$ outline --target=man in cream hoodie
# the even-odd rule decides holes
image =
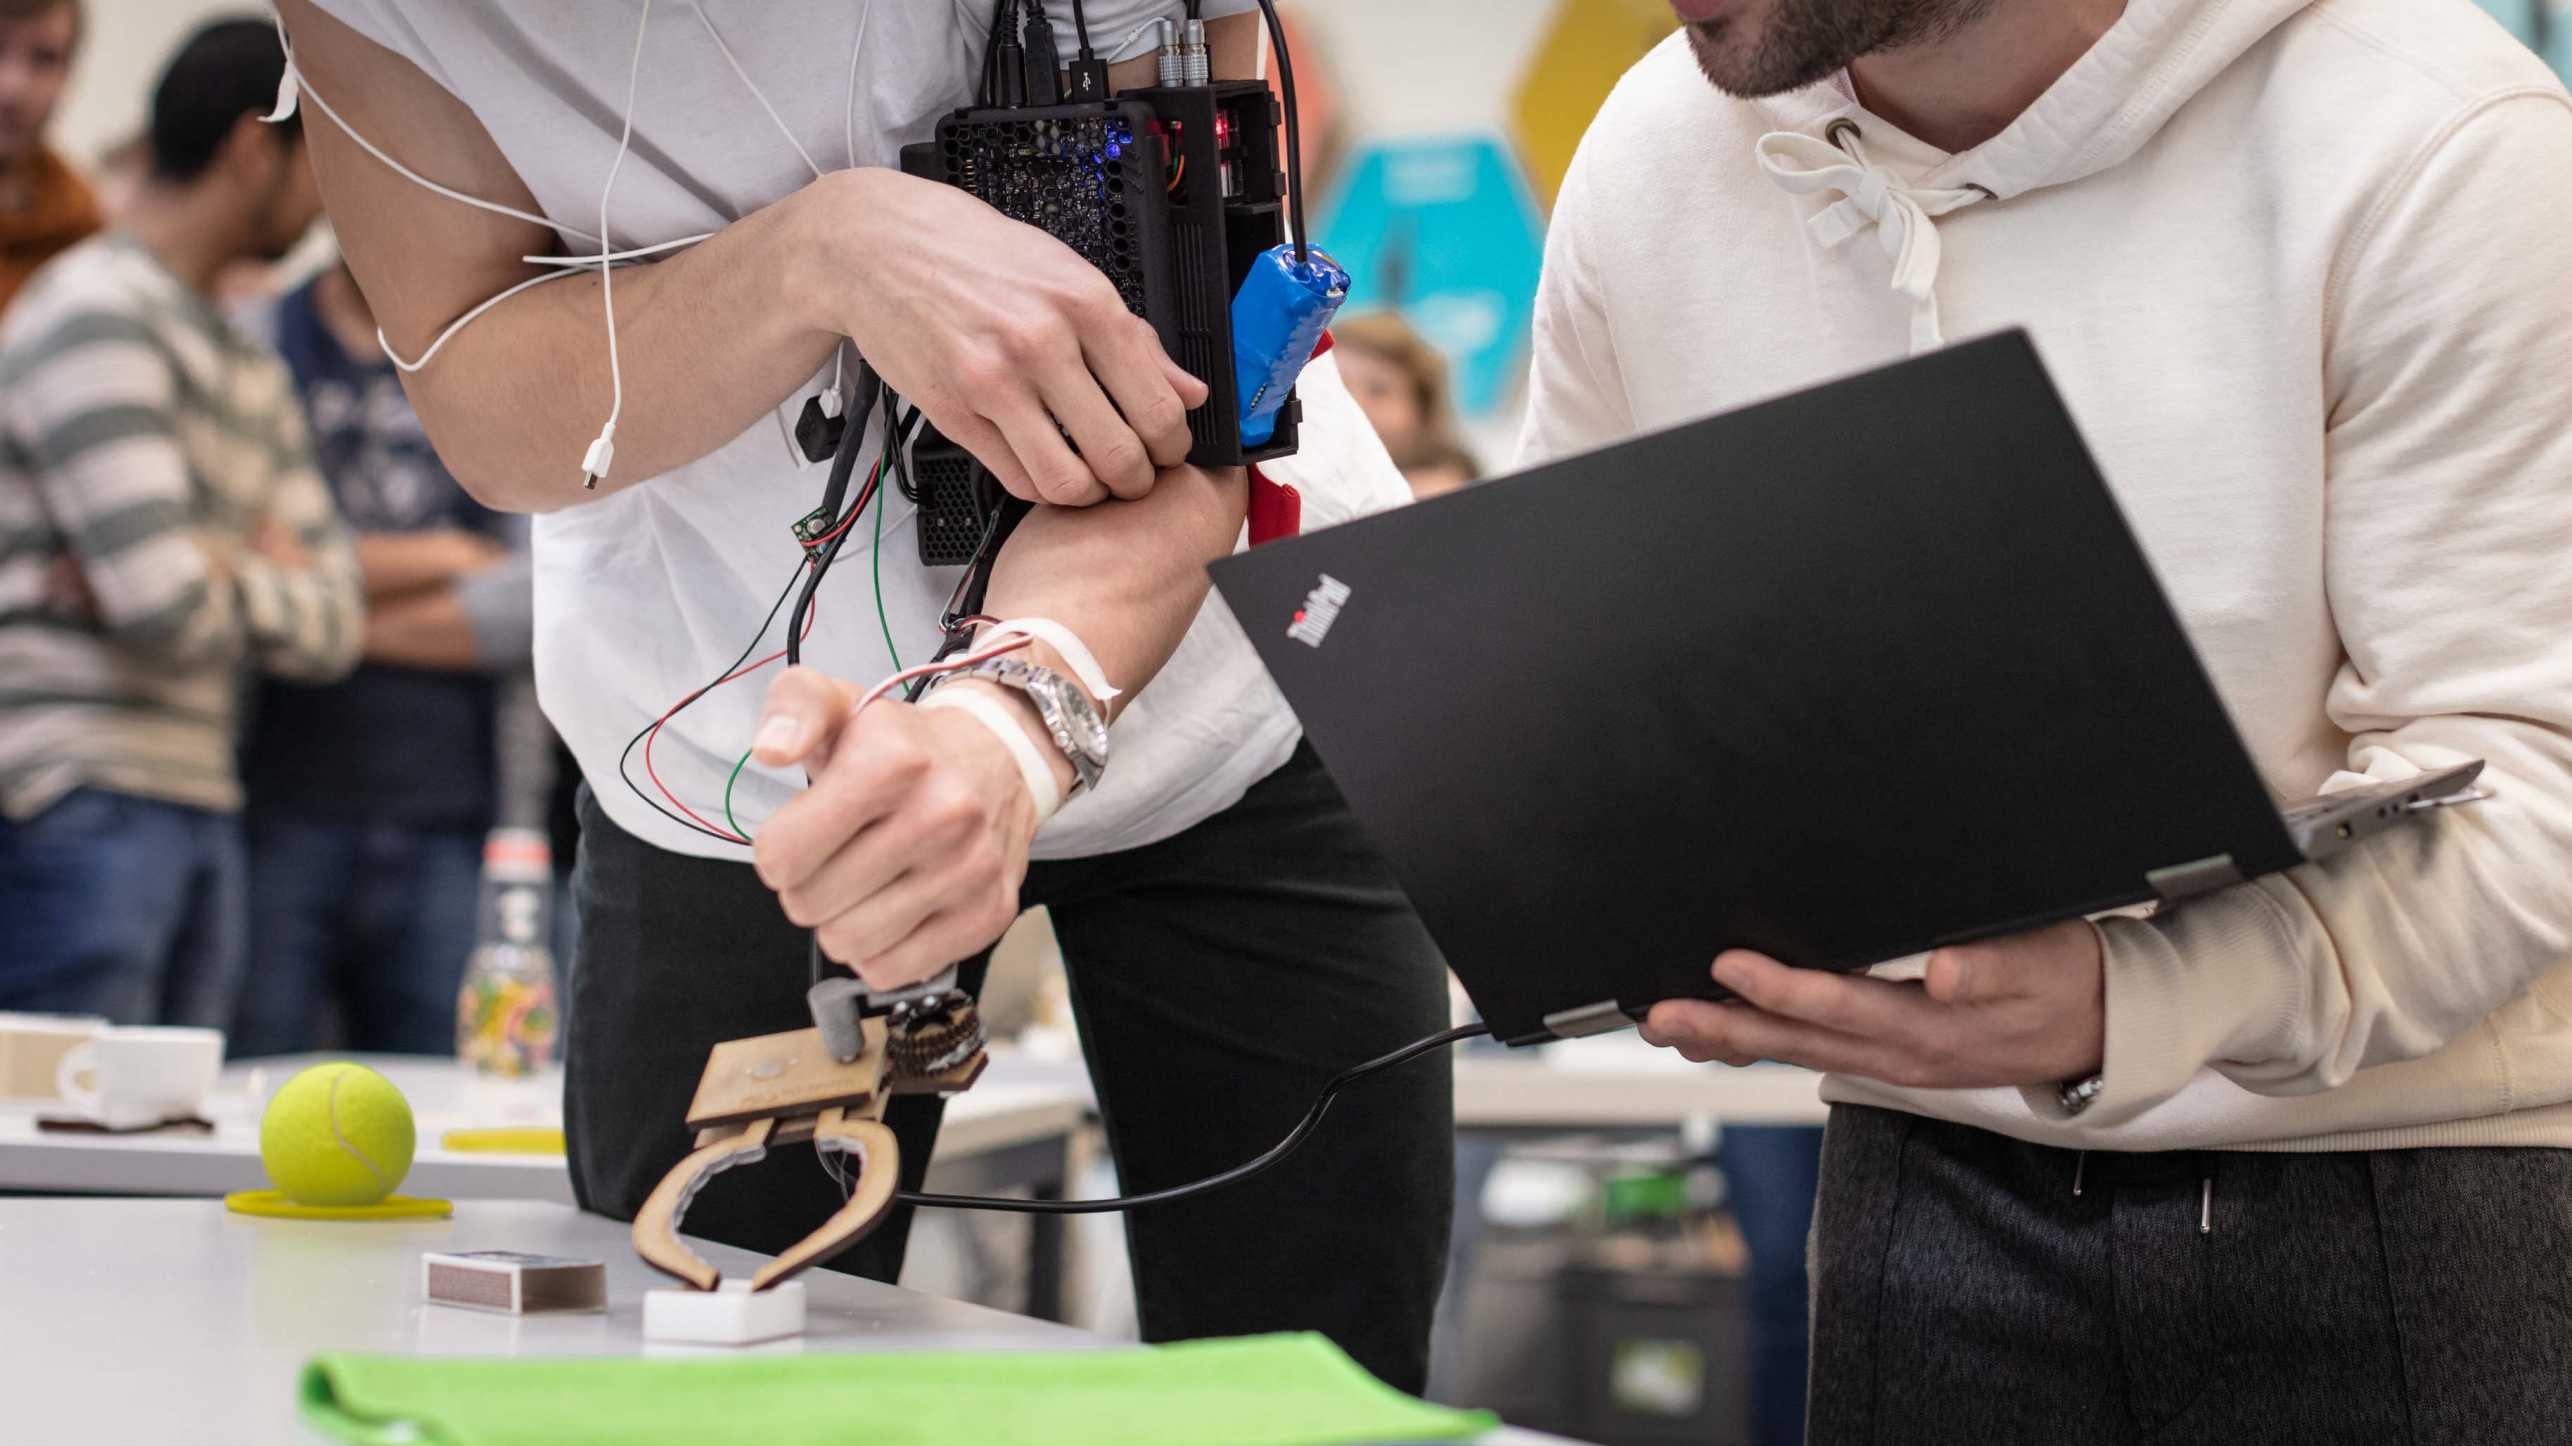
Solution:
[[[1635,69],[1596,120],[1564,190],[1548,255],[1525,461],[1565,454],[2010,325],[2030,328],[2274,791],[2283,799],[2480,756],[2491,799],[2155,917],[2084,921],[1932,956],[1906,978],[1806,974],[1742,952],[1713,962],[1738,1003],[1665,1002],[1645,1033],[1699,1060],[1782,1059],[1835,1071],[1815,1260],[1813,1442],[2527,1442],[2572,1434],[2572,727],[2572,106],[2554,77],[2465,0],[1676,0],[1688,27]],[[1889,463],[1938,436],[1883,438]]]

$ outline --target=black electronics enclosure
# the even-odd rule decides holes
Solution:
[[[905,173],[958,186],[1008,216],[1059,238],[1115,282],[1129,309],[1152,323],[1172,358],[1208,385],[1209,400],[1190,414],[1192,464],[1227,467],[1292,455],[1297,449],[1301,408],[1290,396],[1267,443],[1245,449],[1240,434],[1231,314],[1233,297],[1259,255],[1287,239],[1277,100],[1262,81],[1130,90],[1113,101],[956,111],[939,121],[934,139],[903,148]]]

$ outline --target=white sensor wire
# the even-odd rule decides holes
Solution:
[[[536,286],[596,267],[600,272],[611,375],[611,413],[584,458],[584,485],[593,487],[613,463],[613,436],[622,412],[621,360],[612,296],[614,267],[701,244],[718,233],[700,233],[653,245],[618,250],[608,239],[610,193],[630,147],[641,60],[652,0],[645,0],[629,65],[628,91],[618,149],[601,191],[599,231],[594,233],[540,214],[477,197],[436,182],[410,168],[356,130],[301,73],[281,14],[275,21],[285,65],[277,106],[268,119],[280,120],[292,113],[297,97],[308,97],[330,122],[365,153],[396,174],[431,193],[472,208],[532,224],[597,245],[598,252],[572,255],[523,255],[522,262],[546,268],[546,273],[520,281],[475,305],[441,330],[417,358],[403,358],[379,327],[376,340],[387,359],[406,374],[422,371],[461,330],[499,305]],[[738,59],[698,0],[689,3],[729,66],[817,179],[824,174]],[[850,168],[858,165],[853,121],[859,59],[874,5],[868,0],[861,13],[849,60],[842,124]],[[845,368],[845,346],[835,356],[833,395],[840,394]]]
[[[608,253],[590,253],[574,255],[546,254],[521,255],[520,260],[528,264],[585,271],[603,262],[620,263],[636,261],[660,254],[693,246],[708,240],[718,233],[706,232],[648,246],[625,249]]]
[[[600,433],[584,457],[582,485],[593,490],[613,466],[614,435],[621,417],[623,397],[619,345],[613,298],[614,265],[607,259],[615,251],[608,214],[614,184],[629,151],[639,91],[640,64],[653,0],[644,0],[629,65],[629,82],[618,148],[601,188],[598,239],[602,249],[599,267],[611,379],[611,409]]]
[[[415,374],[427,367],[449,341],[471,323],[495,307],[525,291],[544,283],[563,279],[585,268],[565,267],[546,272],[513,285],[473,307],[442,330],[416,360],[405,359],[394,348],[379,326],[376,333],[379,346],[389,361],[405,374]]]
[[[596,243],[600,238],[582,229],[537,214],[463,193],[428,179],[391,156],[354,129],[311,84],[295,64],[292,48],[280,14],[276,20],[281,47],[285,51],[288,75],[300,95],[311,100],[334,125],[366,153],[402,177],[427,190],[467,206],[535,224]],[[286,112],[281,100],[280,117]]]
[[[823,178],[824,172],[787,126],[759,86],[753,81],[725,39],[697,0],[691,0],[690,7],[728,65],[749,91],[790,146],[817,179]]]

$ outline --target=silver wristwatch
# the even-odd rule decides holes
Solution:
[[[1108,762],[1110,749],[1108,728],[1093,701],[1077,683],[1053,670],[1003,656],[945,675],[941,683],[977,677],[1020,691],[1032,702],[1054,743],[1073,766],[1076,790],[1095,788]]]
[[[2060,1084],[2056,1087],[2057,1103],[2068,1117],[2078,1117],[2094,1103],[2104,1086],[2103,1074],[2095,1073],[2081,1079]]]

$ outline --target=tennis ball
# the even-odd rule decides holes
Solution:
[[[270,1181],[293,1201],[312,1206],[363,1206],[380,1202],[398,1187],[411,1165],[416,1142],[413,1116],[407,1100],[389,1080],[369,1068],[345,1061],[315,1065],[296,1074],[270,1099],[262,1119],[259,1151]]]

